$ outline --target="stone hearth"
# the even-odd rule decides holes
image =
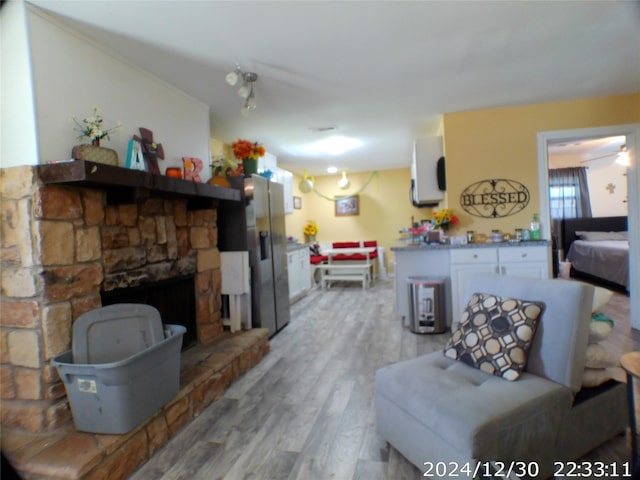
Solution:
[[[34,479],[67,480],[83,479],[88,480],[123,480],[143,464],[186,424],[201,413],[207,406],[221,396],[234,380],[258,363],[269,350],[268,329],[254,329],[233,334],[225,333],[218,335],[211,344],[197,346],[186,351],[182,358],[180,386],[180,393],[159,411],[133,430],[123,435],[102,435],[79,432],[74,429],[72,422],[49,432],[32,433],[10,428],[2,428],[2,450],[16,470],[25,478]]]

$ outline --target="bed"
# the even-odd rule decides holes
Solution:
[[[627,222],[627,216],[620,217],[605,217],[570,219],[563,219],[562,224],[562,243],[566,260],[572,263],[572,275],[604,281],[624,288],[628,291],[629,285],[628,279],[629,273],[629,246]]]

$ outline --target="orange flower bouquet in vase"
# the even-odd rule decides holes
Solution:
[[[264,147],[256,142],[252,142],[243,139],[239,139],[232,143],[232,147],[234,155],[237,159],[241,160],[243,165],[243,169],[245,177],[250,177],[252,174],[257,173],[257,164],[259,158],[265,155],[266,151]]]

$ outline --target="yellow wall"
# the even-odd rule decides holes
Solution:
[[[516,227],[527,228],[534,212],[538,211],[539,195],[537,164],[537,132],[596,127],[640,122],[640,94],[453,113],[444,115],[444,133],[447,176],[447,198],[439,207],[447,205],[461,218],[461,224],[449,230],[449,234],[463,234],[469,229],[488,234],[495,228],[512,233]],[[294,175],[294,195],[301,198],[302,208],[285,217],[287,234],[304,242],[303,227],[307,220],[315,220],[319,226],[318,241],[376,240],[385,247],[388,262],[393,256],[390,248],[399,238],[399,230],[409,226],[412,215],[416,221],[430,217],[431,208],[414,208],[409,202],[410,168],[406,169],[382,170],[360,195],[360,215],[349,217],[335,217],[334,204],[313,192],[304,194],[297,188],[302,176]],[[459,197],[464,188],[478,180],[504,178],[516,180],[527,186],[531,195],[527,208],[518,214],[500,219],[482,219],[466,214],[460,206]],[[328,197],[355,193],[370,178],[371,172],[348,174],[352,186],[344,192],[336,187],[339,175],[316,177],[316,189]]]
[[[448,205],[461,215],[460,226],[451,230],[451,234],[461,233],[469,229],[482,233],[490,233],[492,229],[499,229],[505,232],[513,232],[516,227],[527,228],[534,213],[538,211],[540,195],[538,184],[537,155],[537,132],[597,127],[640,122],[640,94],[490,109],[444,114],[444,133],[446,164]],[[499,178],[513,179],[523,184],[529,189],[531,196],[528,206],[519,214],[497,219],[487,219],[471,216],[463,211],[460,204],[460,196],[464,188],[478,181]]]
[[[390,248],[400,237],[399,230],[408,227],[413,216],[415,221],[430,217],[431,208],[414,208],[409,201],[410,169],[381,170],[359,195],[360,211],[358,216],[335,217],[334,202],[322,197],[315,192],[303,194],[298,188],[301,177],[294,174],[294,195],[301,197],[302,208],[286,216],[286,225],[287,235],[298,237],[299,241],[304,242],[303,229],[307,220],[313,220],[317,222],[319,230],[316,240],[321,242],[338,241],[377,240],[379,245],[385,247],[387,264],[391,254]],[[350,189],[340,190],[337,186],[339,175],[319,177],[315,179],[316,190],[325,196],[330,197],[353,194],[359,190],[371,176],[372,172],[348,174]]]

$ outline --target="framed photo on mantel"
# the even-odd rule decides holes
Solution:
[[[336,198],[335,203],[335,216],[354,216],[359,215],[359,195],[350,195],[352,196],[342,197]]]

